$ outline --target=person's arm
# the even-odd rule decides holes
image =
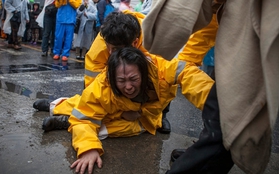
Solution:
[[[198,108],[202,110],[206,99],[209,92],[214,82],[206,73],[201,70],[192,62],[187,62],[176,59],[174,59],[170,61],[168,61],[163,58],[159,56],[154,56],[154,54],[152,59],[157,66],[158,68],[158,74],[163,77],[164,80],[167,84],[172,85],[179,84],[181,87],[181,91],[184,96],[194,105]]]
[[[104,152],[101,142],[98,137],[98,133],[103,119],[108,113],[111,107],[111,102],[106,99],[111,97],[111,92],[110,88],[102,86],[102,84],[94,80],[94,83],[84,90],[81,96],[77,107],[73,109],[72,113],[69,119],[70,125],[69,130],[72,134],[72,142],[73,148],[77,151],[77,155],[78,159],[73,163],[71,167],[73,168],[75,167],[77,172],[84,171],[88,168],[88,170],[92,170],[95,163],[97,163],[100,168],[102,164],[102,161],[100,157]],[[105,74],[102,75],[105,76]]]
[[[109,111],[111,106],[109,101],[108,103],[106,99],[111,97],[111,92],[110,88],[102,86],[98,81],[94,81],[88,88],[84,89],[76,107],[73,110],[70,116],[69,121],[71,125],[68,130],[72,133],[73,148],[77,151],[78,158],[82,153],[92,149],[98,150],[101,156],[103,152],[102,144],[98,137],[98,132],[101,126],[101,120],[109,113],[106,111]]]
[[[16,9],[12,4],[12,0],[6,0],[4,4],[4,7],[7,12],[12,13],[16,11]]]
[[[57,0],[56,0],[55,1],[55,6],[58,8],[60,8],[63,4],[64,6],[63,1]]]
[[[84,78],[85,82],[85,87],[89,86],[94,80],[97,75],[106,67],[108,58],[109,57],[109,53],[106,46],[104,39],[100,36],[100,33],[99,33],[93,42],[90,48],[85,57],[85,63],[86,61],[85,68],[85,74]]]
[[[88,18],[88,20],[96,20],[97,18],[97,11],[96,7],[90,4],[88,6],[88,11],[87,9],[86,14]]]
[[[88,174],[91,174],[93,171],[94,164],[97,163],[97,165],[100,169],[102,166],[102,161],[97,150],[90,150],[86,152],[85,152],[79,156],[81,157],[73,163],[70,167],[73,168],[75,168],[75,172],[78,173],[85,173],[87,166],[88,168]]]
[[[85,12],[85,8],[84,4],[80,4],[82,5],[78,8],[77,7],[76,13],[77,11],[77,16],[78,18],[82,16],[81,15]]]

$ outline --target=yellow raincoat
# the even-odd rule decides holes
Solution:
[[[98,34],[92,45],[85,58],[85,73],[84,77],[85,83],[85,87],[89,86],[94,80],[97,75],[106,67],[109,55],[104,39]],[[196,66],[194,59],[199,59],[201,62],[203,57],[195,58],[194,55],[199,54],[198,51],[192,50],[190,51],[195,51],[196,54],[189,54],[189,49],[185,47],[184,51],[179,55],[179,59],[186,61],[189,66],[187,66],[193,74],[188,75],[193,75],[197,78],[201,79],[206,78],[204,73]],[[200,43],[204,39],[209,38],[208,41],[212,42],[213,46],[215,42],[215,37],[217,29],[215,25],[216,25],[216,21],[213,20],[212,25],[210,25],[204,29],[204,32],[201,31],[200,33],[207,33],[207,36],[212,31],[212,37],[205,37],[197,39]],[[160,65],[161,61],[157,62],[159,60],[163,60],[161,56],[153,54],[151,54],[144,48],[142,44],[143,40],[143,36],[141,33],[138,43],[137,48],[143,52],[146,56],[151,58],[155,62]],[[186,98],[198,108],[203,109],[204,102],[199,103],[195,100],[196,96],[195,92],[191,93],[188,90]],[[133,12],[126,10],[122,13],[128,14],[132,14],[138,19],[140,24],[141,24],[145,16],[141,13],[137,12]],[[203,35],[201,34],[196,34],[193,38],[189,45],[194,45],[194,39]],[[209,49],[209,47],[203,48],[203,56],[204,56]],[[205,101],[205,98],[199,101]]]
[[[188,63],[175,59],[168,61],[160,57],[156,57],[156,61],[149,61],[149,77],[153,84],[157,97],[142,104],[134,102],[124,96],[118,97],[114,95],[106,77],[107,69],[105,68],[87,88],[83,92],[81,96],[77,95],[60,103],[60,104],[55,107],[54,114],[70,115],[69,121],[71,124],[68,131],[72,133],[72,138],[73,146],[76,151],[78,156],[83,153],[91,149],[97,149],[101,156],[104,152],[101,141],[98,136],[100,131],[104,126],[106,132],[109,137],[121,137],[138,135],[144,131],[147,131],[154,135],[157,128],[161,127],[162,119],[162,111],[172,99],[176,96],[177,87],[180,83],[183,95],[187,98],[191,98],[193,103],[197,105],[201,109],[210,89],[214,82],[209,76],[202,72],[204,76],[197,76],[198,72],[193,63]],[[134,121],[128,121],[122,118],[121,115],[125,111],[141,111],[141,117]],[[71,112],[66,108],[71,108],[75,107]]]
[[[215,45],[215,41],[218,28],[218,24],[216,14],[213,14],[211,22],[205,27],[203,29],[199,30],[193,34],[192,34],[180,53],[178,54],[177,58],[181,60],[193,62],[198,66],[201,66],[204,57],[209,50],[209,49]]]

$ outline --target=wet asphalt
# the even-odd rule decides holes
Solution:
[[[37,112],[32,106],[33,102],[41,98],[55,99],[61,97],[70,97],[76,94],[81,94],[83,86],[84,61],[75,59],[74,51],[72,51],[68,62],[54,61],[51,56],[41,57],[41,52],[40,45],[31,45],[27,43],[22,43],[22,49],[18,51],[6,48],[7,44],[2,38],[0,42],[0,137],[0,174],[63,174],[76,173],[68,167],[76,160],[76,153],[71,145],[71,134],[65,130],[48,132],[46,133],[41,129],[42,119],[50,114],[47,112]],[[182,96],[179,89],[176,98],[171,102],[170,111],[167,116],[172,126],[172,131],[169,135],[157,133],[155,136],[147,133],[144,133],[138,136],[126,138],[108,138],[102,141],[105,153],[102,157],[103,161],[103,169],[94,168],[94,173],[107,174],[163,174],[170,168],[170,155],[172,150],[176,148],[187,148],[197,140],[200,132],[203,127],[201,117],[201,111],[197,109]],[[272,153],[266,174],[274,174],[279,173],[279,125],[278,120],[273,133],[273,140]],[[229,174],[238,174],[244,173],[235,165]]]

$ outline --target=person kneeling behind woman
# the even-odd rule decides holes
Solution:
[[[192,68],[186,62],[175,59],[171,61],[167,61],[161,58],[156,61],[146,58],[144,54],[138,49],[131,47],[127,47],[114,51],[108,59],[108,65],[96,78],[88,87],[84,89],[82,95],[77,95],[66,100],[57,100],[51,103],[55,105],[52,111],[54,115],[70,115],[70,117],[62,116],[69,119],[70,124],[68,131],[72,133],[72,144],[77,153],[77,160],[70,166],[76,168],[75,172],[85,171],[88,166],[88,170],[92,170],[94,164],[97,163],[98,167],[102,167],[102,160],[100,157],[104,152],[102,145],[101,140],[107,137],[126,137],[138,135],[146,131],[154,135],[156,131],[161,125],[162,115],[162,111],[171,100],[176,96],[177,84],[181,84],[181,91],[186,97],[190,90],[194,90],[199,91],[196,96],[192,96],[199,102],[204,103],[208,93],[214,82],[211,78],[204,73],[204,78],[193,78],[193,75],[189,75]]]

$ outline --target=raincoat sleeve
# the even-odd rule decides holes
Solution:
[[[76,9],[82,4],[82,0],[67,0],[71,6],[75,9]]]
[[[188,62],[194,62],[197,66],[201,66],[202,64],[203,59],[206,54],[215,44],[215,40],[218,28],[218,24],[216,14],[213,14],[212,20],[211,21],[207,26],[191,35],[189,39],[185,45],[182,50],[178,55],[177,58]]]
[[[87,16],[87,20],[96,20],[97,14],[97,10],[95,6],[91,4],[88,4],[88,5],[87,9],[85,9],[82,11],[79,10],[79,8],[77,8],[77,17],[81,17],[85,12]]]
[[[198,68],[195,64],[191,62],[187,62],[185,68],[178,74],[177,79],[177,83],[180,84],[182,94],[193,104],[199,109],[202,110],[203,108],[209,92],[211,88],[215,82],[203,71]]]
[[[88,9],[86,13],[88,18],[88,20],[96,20],[97,18],[97,10],[95,6],[91,4],[89,4]]]
[[[207,74],[198,68],[195,64],[191,62],[187,62],[176,59],[172,59],[171,61],[168,61],[163,58],[159,56],[156,57],[157,60],[156,65],[157,63],[159,77],[160,79],[164,79],[167,83],[172,84],[178,84],[180,85],[182,94],[194,105],[198,108],[202,110],[206,99],[209,92],[214,82]],[[154,57],[153,60],[155,59]]]
[[[67,4],[67,0],[58,0],[60,1],[56,0],[55,2],[55,6],[58,8],[60,8],[62,6]]]
[[[36,22],[38,22],[38,25],[43,28],[43,23],[45,12],[45,10],[46,6],[47,6],[53,3],[54,0],[46,0],[43,8],[41,12],[38,17],[37,16]]]
[[[26,2],[22,3],[22,11],[24,14],[24,20],[30,21],[30,17],[28,12],[28,8],[27,4],[28,4],[27,0],[24,1]]]
[[[84,15],[84,11],[86,10],[80,11],[79,8],[76,9],[77,14],[77,18],[80,18],[83,13]]]
[[[108,58],[109,57],[109,53],[106,46],[104,39],[100,36],[100,32],[95,39],[86,55],[85,60],[85,73],[84,77],[85,83],[85,87],[89,86],[94,80],[97,75],[106,67]]]
[[[12,0],[6,0],[4,4],[4,7],[7,12],[11,13],[15,11],[17,9],[13,6],[12,5]]]
[[[101,125],[102,120],[108,113],[113,107],[110,99],[111,95],[111,91],[109,87],[104,85],[97,80],[89,86],[84,90],[79,101],[79,102],[72,112],[69,119],[70,125],[68,131],[72,133],[72,144],[74,148],[77,152],[77,156],[78,156],[85,152],[89,150],[94,149],[98,150],[98,151],[101,156],[104,152],[101,141],[99,140],[98,135],[99,129]]]

